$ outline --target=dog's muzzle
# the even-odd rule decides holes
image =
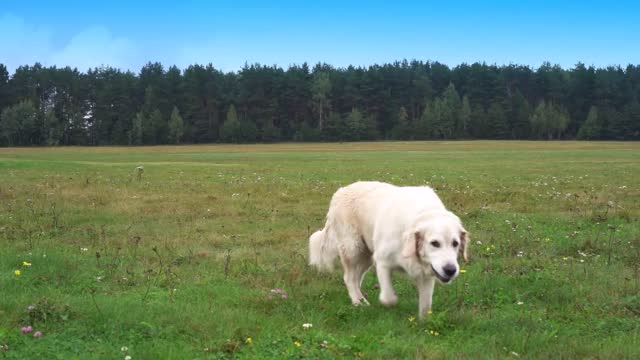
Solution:
[[[448,277],[441,275],[431,264],[431,268],[433,272],[438,279],[439,280],[444,283],[447,283],[451,281],[453,277],[453,275],[449,277]],[[454,274],[455,276],[455,273]]]

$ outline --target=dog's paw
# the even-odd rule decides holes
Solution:
[[[353,305],[356,306],[369,306],[370,304],[366,298],[362,298],[357,302],[353,302]]]
[[[385,306],[393,306],[397,304],[398,298],[395,294],[387,295],[380,294],[380,302]]]

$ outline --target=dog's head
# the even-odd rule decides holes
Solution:
[[[445,211],[429,214],[419,219],[411,229],[404,234],[404,239],[403,257],[414,257],[427,271],[431,271],[442,283],[449,283],[460,273],[457,258],[460,253],[467,262],[467,245],[469,236],[458,217],[451,212]]]

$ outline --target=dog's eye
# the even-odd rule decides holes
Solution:
[[[457,240],[456,242],[454,239],[453,243],[453,247],[458,247],[459,244]]]
[[[437,241],[431,241],[431,245],[437,248],[441,247],[440,246],[440,243]]]

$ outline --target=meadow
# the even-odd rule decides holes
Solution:
[[[547,358],[640,359],[640,142],[539,142],[459,141],[453,142],[388,142],[366,143],[117,147],[1,148],[0,158],[0,359],[218,359],[355,358],[372,359]],[[372,305],[354,308],[350,303],[339,271],[321,274],[307,266],[307,240],[310,233],[322,227],[330,198],[337,188],[357,180],[379,180],[401,185],[428,185],[435,188],[447,207],[460,216],[471,235],[468,263],[460,263],[464,271],[452,285],[436,285],[433,312],[423,323],[417,319],[417,294],[411,282],[400,273],[393,276],[400,303],[392,309],[379,305],[375,274],[371,270],[362,286]]]

